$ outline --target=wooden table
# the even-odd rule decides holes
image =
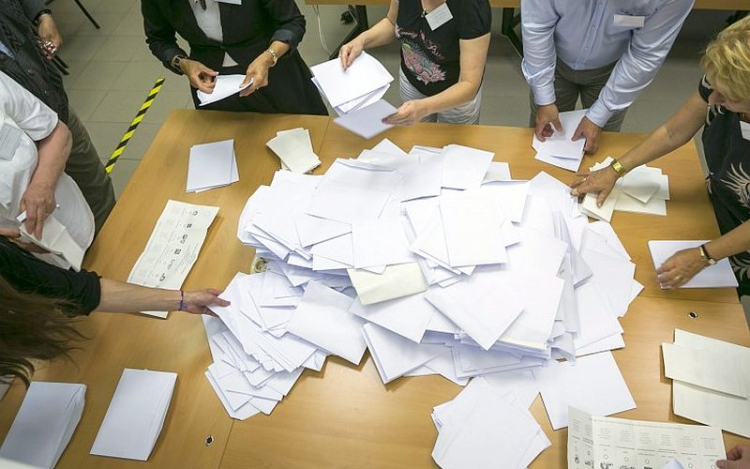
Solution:
[[[203,374],[211,360],[204,331],[199,317],[174,312],[167,321],[133,315],[95,314],[80,321],[80,330],[89,337],[73,355],[76,364],[63,361],[40,365],[35,380],[77,382],[89,385],[83,418],[60,462],[58,468],[120,468],[137,467],[222,469],[271,468],[435,468],[430,455],[437,434],[430,418],[431,408],[452,398],[462,389],[440,377],[402,378],[384,387],[369,356],[357,368],[333,356],[320,374],[307,370],[288,397],[280,403],[270,417],[260,415],[242,422],[230,420]],[[350,157],[375,144],[345,132],[325,117],[244,115],[203,111],[173,110],[127,187],[110,218],[87,256],[85,266],[109,277],[124,280],[147,241],[157,219],[168,199],[222,207],[210,231],[200,257],[184,285],[186,289],[226,285],[237,270],[248,271],[254,253],[236,240],[236,221],[246,200],[260,184],[269,184],[279,162],[264,145],[278,130],[301,126],[310,129],[313,146],[325,164],[315,172],[322,173],[336,157]],[[694,148],[689,145],[663,161],[662,168],[670,177],[673,200],[668,203],[669,217],[616,213],[613,224],[637,266],[636,277],[647,286],[623,320],[626,348],[614,354],[639,407],[620,416],[648,420],[687,422],[671,413],[671,381],[663,377],[659,344],[672,340],[675,327],[749,346],[750,334],[734,292],[728,289],[661,292],[652,282],[653,270],[644,242],[652,238],[716,237],[718,231],[703,186]],[[124,366],[176,372],[180,375],[164,429],[148,463],[88,456]],[[494,151],[498,161],[510,161],[515,178],[530,178],[542,169],[567,183],[572,174],[532,160],[530,129],[422,124],[416,127],[393,129],[384,135],[406,149],[415,143],[437,146],[458,142]],[[184,193],[188,151],[191,145],[234,137],[241,179],[236,185],[199,194]],[[554,446],[540,455],[533,468],[564,467],[567,431],[552,432],[540,399],[531,409]],[[0,405],[0,439],[4,439],[26,391],[16,383]],[[598,157],[622,154],[639,136],[604,134]],[[726,446],[749,441],[727,433]],[[215,439],[211,446],[203,443],[209,434]],[[697,320],[687,317],[689,311],[699,312]],[[587,156],[586,167],[596,159]]]

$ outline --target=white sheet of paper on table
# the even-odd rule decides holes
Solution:
[[[375,363],[383,383],[386,384],[398,378],[440,355],[444,350],[442,346],[429,344],[418,344],[399,335],[371,323],[367,323],[363,321],[362,334]]]
[[[563,128],[562,133],[556,130],[552,136],[546,138],[544,142],[540,141],[534,134],[532,146],[537,152],[547,155],[580,161],[583,156],[585,143],[585,139],[573,140],[573,137],[579,124],[586,114],[588,109],[579,110],[559,113],[559,119]]]
[[[215,77],[215,85],[212,93],[205,93],[199,90],[196,92],[201,106],[203,106],[217,102],[236,94],[252,85],[253,81],[252,79],[242,87],[243,82],[246,78],[245,75],[236,74],[234,75],[219,75]]]
[[[585,196],[582,204],[581,205],[581,212],[587,215],[602,221],[610,222],[620,195],[618,189],[614,189],[599,208],[597,203],[598,194],[590,193]]]
[[[176,373],[129,369],[125,368],[93,445],[90,454],[95,455],[146,461],[149,457],[161,432],[171,400],[177,377]]]
[[[508,261],[504,242],[500,233],[500,228],[503,223],[504,219],[492,198],[476,193],[458,195],[454,197],[443,197],[440,201],[440,210],[443,222],[443,227],[450,266],[455,268],[479,265],[498,264]]]
[[[701,271],[694,277],[680,288],[712,288],[737,287],[737,280],[733,273],[732,268],[727,258],[725,258],[716,263],[716,265],[707,267]],[[655,269],[660,268],[672,255],[678,251],[686,249],[696,249],[700,246],[708,242],[708,240],[686,240],[680,241],[658,240],[650,240],[648,244]]]
[[[369,305],[424,292],[428,287],[418,263],[413,261],[405,264],[389,265],[381,275],[359,269],[349,269],[348,273],[362,305]]]
[[[186,192],[191,192],[225,186],[231,183],[233,178],[233,170],[236,166],[234,147],[234,139],[192,146],[189,157]]]
[[[540,152],[536,152],[535,159],[542,162],[547,163],[560,168],[573,172],[577,172],[580,167],[582,159],[577,159],[563,158],[555,156]]]
[[[86,388],[83,384],[32,382],[0,450],[0,457],[42,468],[53,468],[66,448],[80,420],[84,408]]]
[[[414,294],[372,304],[363,305],[360,299],[355,299],[349,311],[365,320],[404,337],[416,343],[420,343],[436,312],[434,307],[425,299],[423,294]]]
[[[280,158],[280,161],[292,172],[302,174],[312,170],[321,163],[317,155],[314,153],[308,129],[297,128],[278,132],[276,136],[265,144]]]
[[[495,154],[484,150],[453,144],[445,147],[443,151],[443,173],[442,186],[446,188],[459,189],[475,189],[479,188],[489,168]]]
[[[662,343],[662,351],[666,377],[674,380],[692,384],[697,386],[743,398],[747,398],[748,394],[741,377],[737,372],[736,363],[727,361],[725,357],[710,350],[691,348],[669,343]]]
[[[340,117],[334,119],[335,123],[356,134],[366,139],[370,139],[393,127],[393,125],[384,123],[384,119],[396,113],[397,109],[386,101],[381,99],[373,104],[360,108]]]

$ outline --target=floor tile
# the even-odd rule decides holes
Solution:
[[[91,60],[100,62],[115,61],[120,61],[127,62],[133,59],[137,49],[131,44],[136,40],[132,37],[126,36],[117,36],[113,35],[108,37],[102,46]]]
[[[110,13],[92,12],[92,16],[99,25],[101,27],[97,30],[92,23],[87,20],[82,24],[77,33],[78,35],[85,36],[110,36],[124,18],[124,14]],[[104,0],[110,2],[118,1],[120,0]]]
[[[95,37],[75,35],[71,37],[64,38],[64,43],[60,51],[63,58],[72,60],[83,61],[90,61],[102,46],[106,40],[106,37]]]
[[[88,121],[101,103],[106,93],[105,91],[91,90],[83,90],[71,89],[67,91],[68,97],[81,121]]]
[[[88,121],[84,123],[89,133],[91,139],[99,155],[99,157],[104,163],[108,160],[111,154],[115,149],[128,128],[128,123],[96,122]]]
[[[106,95],[96,110],[89,119],[94,122],[117,122],[128,123],[133,120],[147,96],[145,92],[141,91],[122,91],[110,90]]]
[[[112,89],[117,90],[141,90],[148,92],[158,78],[166,78],[165,87],[167,82],[176,81],[180,81],[182,78],[170,72],[163,67],[161,63],[154,59],[143,61],[133,61],[129,62],[123,71],[112,85]]]
[[[96,62],[89,62],[87,66],[82,70],[80,75],[74,82],[71,87],[75,89],[104,90],[106,91],[110,90],[117,79],[127,66],[127,62],[104,62],[98,61]]]

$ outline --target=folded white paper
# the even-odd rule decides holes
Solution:
[[[243,86],[243,82],[246,78],[245,75],[236,74],[234,75],[219,75],[215,77],[215,85],[212,93],[205,93],[199,90],[197,91],[197,95],[200,102],[200,106],[204,106],[216,102],[220,101],[240,92],[244,89],[252,85],[253,81],[252,79]]]

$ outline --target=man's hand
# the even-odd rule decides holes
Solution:
[[[214,316],[216,315],[210,310],[210,306],[218,306],[225,307],[230,305],[230,302],[219,298],[219,295],[223,292],[213,289],[206,289],[192,292],[185,292],[184,297],[183,307],[182,311],[194,314],[204,314]]]
[[[56,208],[56,201],[53,187],[43,183],[35,184],[32,182],[25,191],[20,204],[21,212],[25,211],[27,217],[24,223],[27,231],[38,239],[42,238],[44,223],[46,219]]]
[[[57,51],[61,48],[63,41],[52,15],[48,14],[42,14],[39,18],[39,23],[37,29],[37,33],[41,41],[41,45],[46,54],[47,58],[51,59]]]
[[[584,149],[585,152],[590,154],[594,153],[598,150],[600,134],[602,129],[592,122],[586,117],[584,117],[578,126],[573,136],[572,140],[578,140],[581,138],[586,138],[586,143]]]
[[[543,142],[549,137],[553,135],[554,131],[562,132],[563,128],[559,118],[559,114],[557,106],[554,103],[549,105],[539,106],[537,111],[536,118],[535,134],[538,139]]]
[[[721,469],[750,469],[750,446],[741,446],[737,445],[727,452],[727,460],[721,460],[717,461],[717,466]]]
[[[180,69],[187,77],[193,87],[205,93],[210,94],[212,93],[215,86],[215,78],[218,74],[218,72],[214,71],[197,61],[189,59],[182,59],[180,62]]]

